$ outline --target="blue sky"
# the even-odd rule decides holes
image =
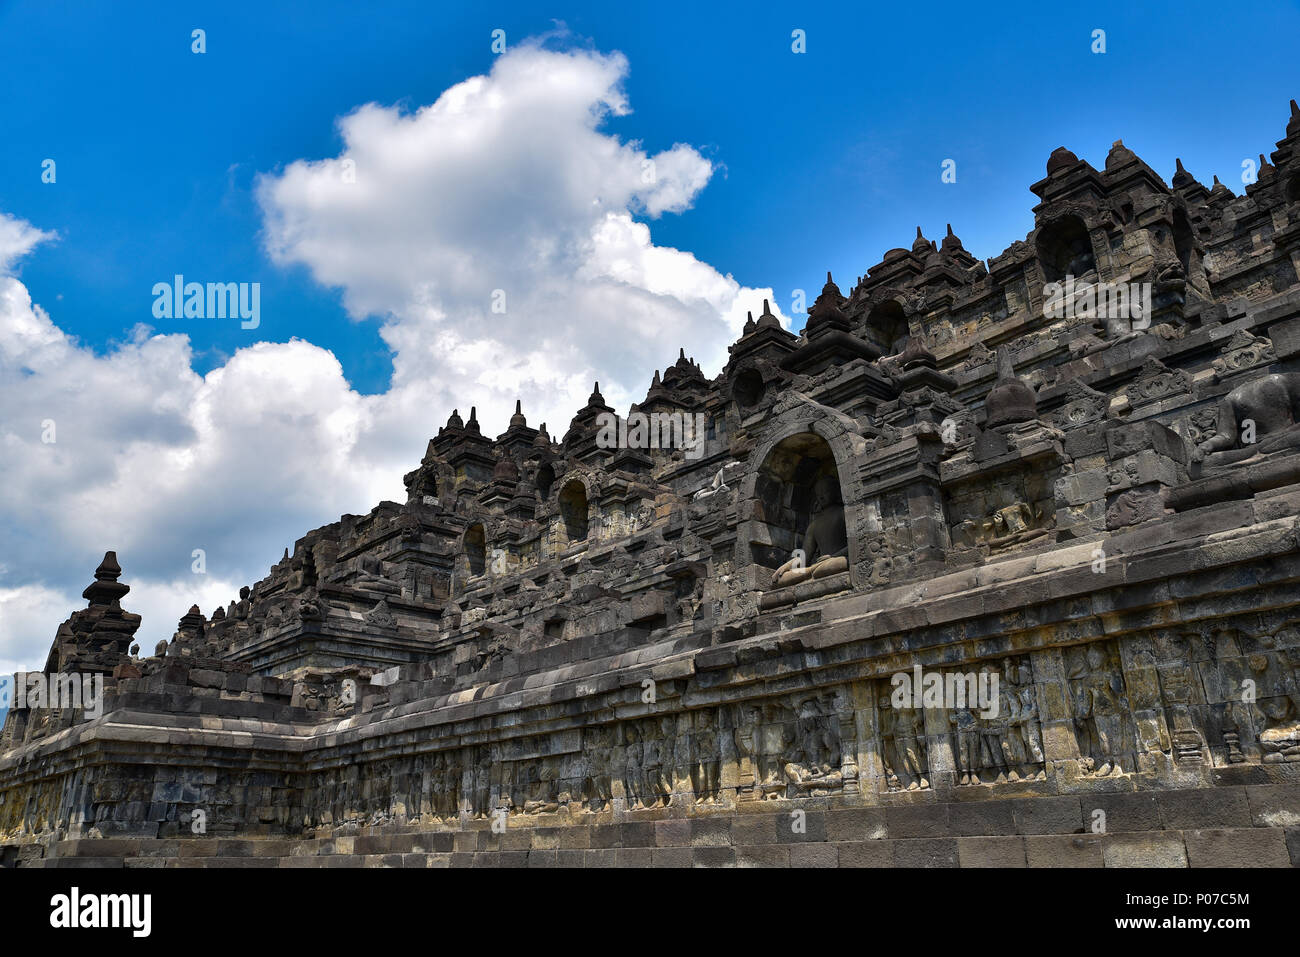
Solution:
[[[606,128],[655,149],[689,142],[723,167],[689,212],[654,223],[655,243],[686,249],[748,285],[816,289],[827,267],[849,283],[892,246],[909,245],[916,224],[933,238],[949,221],[976,256],[993,256],[1032,227],[1030,183],[1041,177],[1048,152],[1063,143],[1098,166],[1117,137],[1168,177],[1176,154],[1206,183],[1214,172],[1237,189],[1241,159],[1270,149],[1285,125],[1287,98],[1297,93],[1295,47],[1300,17],[1296,4],[1265,4],[1229,21],[1220,4],[1122,4],[1044,8],[1039,4],[916,8],[905,5],[635,5],[567,3],[556,8],[575,45],[627,54],[630,112]],[[504,28],[508,42],[557,29],[530,4],[312,3],[201,4],[89,3],[79,1],[0,4],[0,61],[7,76],[0,94],[8,147],[0,156],[0,208],[61,236],[24,266],[23,280],[42,303],[57,301],[62,327],[99,347],[150,318],[150,286],[179,269],[192,276],[262,282],[265,339],[305,336],[336,353],[351,383],[365,393],[385,389],[392,365],[375,323],[348,322],[336,291],[319,287],[300,269],[277,268],[263,254],[252,178],[302,157],[328,157],[339,150],[334,119],[366,101],[418,107],[464,78],[491,68],[490,31]],[[190,327],[201,372],[224,359],[246,338],[229,324]],[[57,187],[40,183],[40,162],[57,159]],[[207,30],[207,54],[190,53],[190,30]],[[1107,30],[1107,53],[1090,53],[1090,32]],[[808,53],[792,54],[790,32],[806,29]],[[944,158],[957,160],[957,183],[939,182]]]
[[[990,258],[1032,228],[1033,184],[1060,144],[1100,167],[1117,137],[1168,179],[1176,156],[1208,186],[1213,173],[1239,193],[1242,160],[1274,149],[1300,85],[1295,56],[1300,6],[1269,2],[1238,16],[1208,3],[959,6],[562,3],[543,16],[520,4],[318,3],[0,2],[1,214],[20,238],[0,253],[0,281],[15,293],[1,322],[0,394],[0,636],[0,666],[36,665],[106,549],[117,549],[147,650],[195,600],[208,612],[257,578],[307,529],[403,495],[400,479],[453,407],[477,404],[487,433],[503,431],[516,394],[559,435],[597,377],[615,405],[635,400],[683,345],[714,375],[743,313],[771,294],[792,327],[791,290],[818,291],[829,268],[845,290],[891,247],[911,245],[916,225],[937,239],[949,221],[972,254]],[[179,273],[192,280],[261,283],[261,326],[250,333],[235,322],[154,319],[152,286]],[[336,189],[337,162],[357,155],[363,189]],[[500,285],[514,304],[508,324],[479,306]],[[638,186],[634,174],[646,157],[662,171],[652,187]],[[41,445],[37,425],[57,420],[58,444]],[[552,67],[572,71],[570,85],[537,82]],[[1091,52],[1093,30],[1106,30],[1106,53]],[[941,182],[943,160],[956,161],[957,182]],[[206,53],[191,52],[193,29],[205,30]],[[56,183],[41,182],[43,160],[56,161]],[[805,30],[806,53],[791,52],[793,30]],[[508,53],[492,52],[495,29],[505,30]],[[193,549],[205,550],[206,571],[191,570]]]

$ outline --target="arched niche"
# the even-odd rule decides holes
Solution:
[[[909,325],[902,306],[897,300],[889,299],[876,304],[869,312],[866,325],[867,335],[881,350],[883,356],[894,355],[903,352],[909,333]]]
[[[795,549],[805,548],[809,525],[816,516],[824,516],[821,521],[835,525],[830,534],[847,545],[842,489],[833,451],[825,438],[813,432],[800,432],[787,437],[773,446],[758,469],[754,485],[759,523],[751,540],[750,553],[755,563],[775,569],[789,560]],[[808,554],[805,558],[810,565],[824,555]]]
[[[736,376],[732,393],[742,413],[747,413],[755,408],[762,400],[766,392],[766,386],[762,374],[756,369],[751,367],[741,370]]]
[[[1036,237],[1036,251],[1046,282],[1060,282],[1068,275],[1079,278],[1096,269],[1095,255],[1087,228],[1082,219],[1074,215],[1066,215],[1042,228]]]
[[[541,498],[544,500],[548,499],[556,477],[554,469],[549,463],[544,463],[538,470],[536,476],[536,485]]]
[[[868,450],[855,419],[797,392],[784,394],[772,408],[757,443],[748,458],[749,466],[737,489],[737,508],[746,517],[738,524],[733,553],[736,568],[750,585],[764,591],[773,588],[773,572],[789,558],[811,515],[812,465],[799,466],[799,459],[809,457],[820,463],[817,472],[828,473],[833,469],[839,485],[843,517],[849,540],[849,576],[853,587],[864,587],[871,564],[861,559],[861,536],[878,531],[880,522],[876,500],[867,496],[855,464]],[[798,486],[776,494],[772,484]],[[799,514],[806,501],[805,515]]]
[[[572,479],[560,491],[557,502],[567,541],[571,543],[582,541],[587,538],[589,523],[589,504],[585,486],[578,479]]]
[[[486,539],[484,527],[480,522],[472,525],[466,530],[463,541],[463,546],[468,565],[468,573],[471,578],[484,574],[486,570]]]

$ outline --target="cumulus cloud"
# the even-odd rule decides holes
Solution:
[[[695,149],[680,142],[656,153],[602,131],[605,120],[630,111],[622,87],[629,66],[623,55],[558,51],[523,44],[497,60],[490,74],[465,80],[414,113],[369,103],[339,121],[343,149],[335,158],[298,162],[259,181],[268,252],[276,262],[304,264],[319,282],[340,289],[353,317],[379,317],[393,352],[395,401],[413,395],[439,409],[475,404],[493,421],[503,421],[519,396],[534,423],[543,418],[560,435],[598,378],[608,401],[620,408],[643,397],[654,367],[671,362],[682,345],[716,374],[746,315],[770,290],[748,289],[682,250],[655,246],[644,218],[685,211],[710,180],[714,166]]]
[[[140,639],[145,648],[170,635],[180,615],[196,600],[207,613],[265,570],[296,537],[343,511],[363,512],[401,489],[396,458],[354,459],[350,456],[367,421],[366,399],[351,390],[334,355],[305,341],[253,344],[204,377],[194,372],[188,336],[154,335],[142,328],[104,355],[97,355],[60,330],[14,276],[0,276],[0,619],[0,658],[41,665],[58,622],[84,603],[79,596],[105,550],[117,550],[133,590],[125,606],[146,616]],[[195,574],[195,550],[201,550],[203,574]]]
[[[297,161],[258,180],[267,254],[278,264],[305,266],[322,285],[339,289],[355,321],[377,321],[394,357],[391,388],[368,397],[352,390],[335,355],[303,339],[251,344],[205,375],[195,373],[189,337],[140,328],[99,354],[66,334],[12,273],[14,264],[54,234],[0,213],[0,661],[41,664],[57,623],[82,604],[79,594],[105,549],[116,549],[132,590],[124,605],[146,616],[139,643],[148,652],[194,601],[207,613],[263,574],[297,536],[346,512],[365,512],[383,498],[402,500],[401,474],[415,465],[429,435],[454,406],[477,405],[486,435],[502,431],[518,395],[533,425],[545,418],[553,435],[562,435],[596,379],[615,408],[642,398],[653,369],[673,361],[681,344],[715,375],[745,319],[772,291],[747,288],[685,251],[654,245],[647,220],[687,210],[712,177],[713,165],[684,143],[654,152],[602,130],[608,119],[630,111],[622,86],[629,67],[623,56],[519,46],[497,60],[488,75],[469,78],[414,112],[368,103],[338,121],[343,147],[335,158]],[[203,549],[207,575],[192,574],[193,550]]]
[[[37,229],[30,224],[11,215],[0,212],[0,274],[8,273],[18,261],[39,243],[54,238],[54,234]]]

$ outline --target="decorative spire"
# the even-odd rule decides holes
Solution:
[[[517,398],[515,411],[509,422],[509,428],[527,428],[526,418],[522,413],[521,404],[521,400]]]
[[[763,301],[763,312],[756,323],[757,328],[764,328],[768,327],[780,329],[781,325],[779,319],[771,312],[769,300],[765,298]]]
[[[751,309],[751,311],[747,311],[747,319],[743,329],[743,335],[747,335],[754,331],[755,325]]]
[[[1105,169],[1109,171],[1117,168],[1137,159],[1136,155],[1124,145],[1122,139],[1118,139],[1113,144],[1106,158]]]
[[[458,409],[453,409],[453,411],[449,417],[447,423],[446,428],[455,428],[460,429],[464,427],[464,423],[460,416],[459,417]]]
[[[121,598],[130,591],[130,586],[120,583],[121,568],[117,561],[115,551],[107,551],[94,574],[95,581],[83,591],[83,598],[87,599],[90,605],[117,605]]]
[[[94,573],[95,581],[109,581],[116,582],[121,576],[121,567],[117,561],[115,551],[108,551]]]
[[[1062,146],[1054,150],[1047,161],[1047,173],[1049,177],[1058,172],[1072,168],[1079,163],[1078,156],[1068,149]]]
[[[503,455],[494,466],[493,475],[493,481],[507,485],[512,485],[518,482],[520,473],[518,467],[513,458],[507,455]]]
[[[1213,178],[1213,185],[1210,191],[1210,198],[1216,201],[1231,200],[1236,195],[1220,181],[1216,174]]]
[[[1286,133],[1288,138],[1295,135],[1300,135],[1300,110],[1295,99],[1290,99],[1290,106],[1291,115],[1286,129]]]
[[[916,238],[912,245],[912,252],[917,253],[928,252],[931,247],[929,241],[925,239],[922,232],[922,228],[918,225],[916,229]]]
[[[1258,177],[1261,182],[1266,179],[1270,179],[1275,175],[1275,170],[1273,166],[1269,164],[1264,154],[1262,152],[1259,156],[1260,163]]]
[[[1031,421],[1037,418],[1036,393],[1016,375],[1010,350],[1006,345],[998,347],[996,362],[997,374],[995,383],[985,401],[986,425],[991,428],[999,426]]]
[[[468,431],[480,434],[481,430],[476,415],[476,406],[472,406],[470,416],[464,428]]]
[[[819,335],[831,328],[847,331],[850,324],[841,307],[844,298],[828,270],[826,285],[811,308],[804,329],[805,339]],[[764,321],[761,317],[760,324]]]
[[[951,254],[959,251],[963,251],[962,241],[954,234],[950,222],[947,226],[946,235],[942,241],[941,248],[942,252]]]
[[[1170,183],[1176,188],[1180,188],[1195,183],[1195,178],[1189,173],[1185,169],[1180,158],[1176,158],[1176,171]]]

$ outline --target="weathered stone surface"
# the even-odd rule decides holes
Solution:
[[[1188,866],[1187,852],[1181,832],[1171,832],[1167,834],[1132,834],[1110,835],[1102,843],[1104,866],[1109,867],[1138,868],[1179,868]]]
[[[1291,864],[1283,828],[1246,828],[1184,831],[1184,837],[1189,866],[1194,867],[1289,867]]]
[[[954,839],[915,839],[893,841],[894,853],[894,867],[958,867],[958,842]]]
[[[201,866],[1194,866],[1217,859],[1254,867],[1294,859],[1300,805],[1300,308],[1290,187],[1300,173],[1300,123],[1290,124],[1270,170],[1241,195],[1201,186],[1183,169],[1168,186],[1120,143],[1099,171],[1064,149],[1050,159],[1029,236],[983,264],[954,235],[893,250],[845,291],[829,275],[801,336],[785,331],[768,308],[748,324],[713,380],[683,350],[621,419],[596,388],[557,440],[517,412],[495,440],[454,410],[406,479],[407,497],[308,532],[266,574],[210,616],[191,606],[170,640],[141,657],[117,554],[107,552],[32,687],[99,696],[16,702],[0,732],[0,864],[173,863]],[[1116,311],[1150,295],[1150,314]]]
[[[1026,853],[1024,839],[1018,836],[998,836],[996,837],[962,837],[957,840],[959,865],[964,868],[995,867],[1023,868],[1027,866]]]
[[[1037,835],[1024,837],[1027,865],[1034,868],[1047,867],[1104,867],[1103,839],[1096,835]]]
[[[1168,829],[1199,828],[1216,825],[1231,827],[1248,827],[1252,824],[1250,811],[1244,789],[1234,788],[1225,788],[1221,790],[1186,792],[1172,791],[1158,795],[1163,826]]]

